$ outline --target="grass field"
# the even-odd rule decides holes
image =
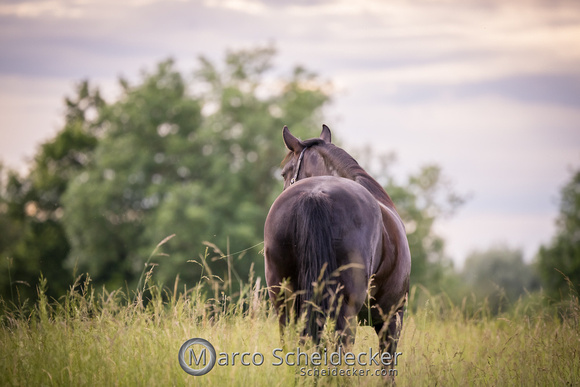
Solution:
[[[246,285],[236,303],[217,291],[209,299],[200,287],[188,290],[177,282],[171,290],[150,286],[144,303],[140,292],[128,299],[127,292],[96,290],[86,281],[74,285],[68,295],[57,301],[46,299],[41,285],[39,301],[35,305],[15,307],[1,300],[0,357],[0,386],[90,385],[97,386],[132,385],[272,386],[305,385],[336,386],[348,385],[367,386],[383,385],[391,379],[370,375],[320,376],[323,369],[330,373],[355,368],[372,373],[381,368],[374,366],[310,366],[271,365],[278,360],[271,353],[277,348],[282,348],[276,318],[264,293]],[[434,296],[424,293],[419,297],[414,293],[411,298],[423,300],[415,312],[408,311],[398,351],[402,353],[398,359],[395,380],[398,386],[469,385],[511,386],[516,385],[580,385],[580,306],[576,295],[557,308],[546,308],[540,295],[521,302],[499,317],[486,313],[485,303],[477,310],[467,313],[465,306],[452,305],[443,295]],[[218,354],[227,352],[229,365],[217,365],[205,376],[191,376],[181,369],[178,360],[179,347],[187,340],[196,336],[212,343]],[[372,328],[359,327],[353,353],[376,351],[378,341]],[[289,328],[284,347],[277,354],[282,356],[300,346],[296,329]],[[263,365],[241,365],[239,354],[232,365],[233,352],[248,352],[247,363],[256,352],[263,355]],[[303,375],[317,368],[319,376]]]

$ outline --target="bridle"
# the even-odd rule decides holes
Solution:
[[[298,176],[303,158],[305,152],[308,147],[305,147],[301,152],[298,159],[294,176],[293,177],[290,181],[291,186],[292,185],[298,180]]]

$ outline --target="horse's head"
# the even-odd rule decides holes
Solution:
[[[285,160],[287,161],[282,171],[282,175],[284,179],[284,190],[301,179],[313,176],[333,175],[333,171],[327,164],[319,152],[314,151],[314,148],[326,145],[331,143],[331,133],[329,128],[324,124],[320,137],[302,141],[292,135],[286,126],[283,128],[283,137],[285,145],[290,151]]]

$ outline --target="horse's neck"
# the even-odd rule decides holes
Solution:
[[[394,210],[394,204],[389,196],[381,185],[373,178],[349,155],[343,150],[341,150],[351,158],[356,165],[341,165],[342,163],[338,162],[332,154],[325,149],[322,154],[323,156],[331,166],[333,170],[337,171],[340,176],[350,179],[358,183],[367,189],[377,201]]]

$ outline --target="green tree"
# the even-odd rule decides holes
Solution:
[[[537,260],[538,269],[542,278],[544,286],[550,295],[558,299],[568,294],[569,286],[564,276],[568,277],[572,284],[576,287],[576,292],[580,287],[580,169],[573,173],[572,179],[561,189],[560,213],[556,223],[557,229],[556,234],[549,245],[540,248]]]
[[[99,125],[103,133],[95,150],[93,163],[72,181],[64,197],[66,231],[72,247],[67,265],[90,273],[95,280],[118,287],[137,279],[147,258],[157,243],[169,235],[176,234],[162,249],[166,255],[153,258],[156,279],[168,284],[179,274],[181,279],[193,283],[200,279],[201,267],[187,261],[196,260],[204,253],[204,240],[231,252],[237,252],[259,244],[263,237],[263,222],[268,209],[280,186],[276,170],[285,153],[281,144],[280,133],[284,123],[291,122],[297,132],[312,137],[320,122],[320,109],[329,99],[327,85],[302,68],[296,68],[289,77],[270,80],[274,50],[268,47],[227,53],[223,68],[202,57],[191,81],[187,81],[170,60],[161,63],[153,73],[144,73],[141,84],[131,85],[122,79],[122,94],[118,101],[102,109],[99,116]],[[226,259],[208,260],[213,273],[225,279],[229,270],[246,279],[252,262],[257,272],[263,271],[263,257],[257,254],[259,247],[250,254],[233,256],[229,269]]]
[[[104,104],[97,90],[92,90],[86,80],[77,86],[75,97],[65,99],[66,107],[65,125],[54,138],[42,144],[26,176],[21,176],[13,171],[1,172],[3,182],[0,186],[0,226],[2,230],[0,240],[0,290],[2,294],[14,296],[15,292],[23,298],[33,297],[36,293],[36,284],[41,271],[50,284],[48,295],[56,296],[64,293],[71,279],[62,265],[69,252],[69,245],[61,221],[63,213],[61,198],[67,187],[70,179],[90,163],[92,151],[97,142],[93,119],[97,112]]]
[[[390,184],[387,189],[396,205],[406,225],[408,239],[411,251],[412,263],[411,283],[420,283],[432,289],[440,290],[446,274],[453,269],[452,263],[445,254],[445,244],[443,238],[436,234],[434,227],[435,222],[445,216],[450,216],[457,207],[462,204],[464,199],[452,191],[450,185],[445,179],[439,166],[435,165],[424,166],[416,175],[409,176],[407,185],[401,186]]]
[[[523,259],[522,251],[518,249],[512,249],[505,246],[496,246],[483,251],[475,251],[467,257],[462,273],[464,279],[477,299],[487,299],[492,312],[497,313],[505,309],[528,291],[538,290],[540,286],[539,278],[531,265],[526,264]]]

